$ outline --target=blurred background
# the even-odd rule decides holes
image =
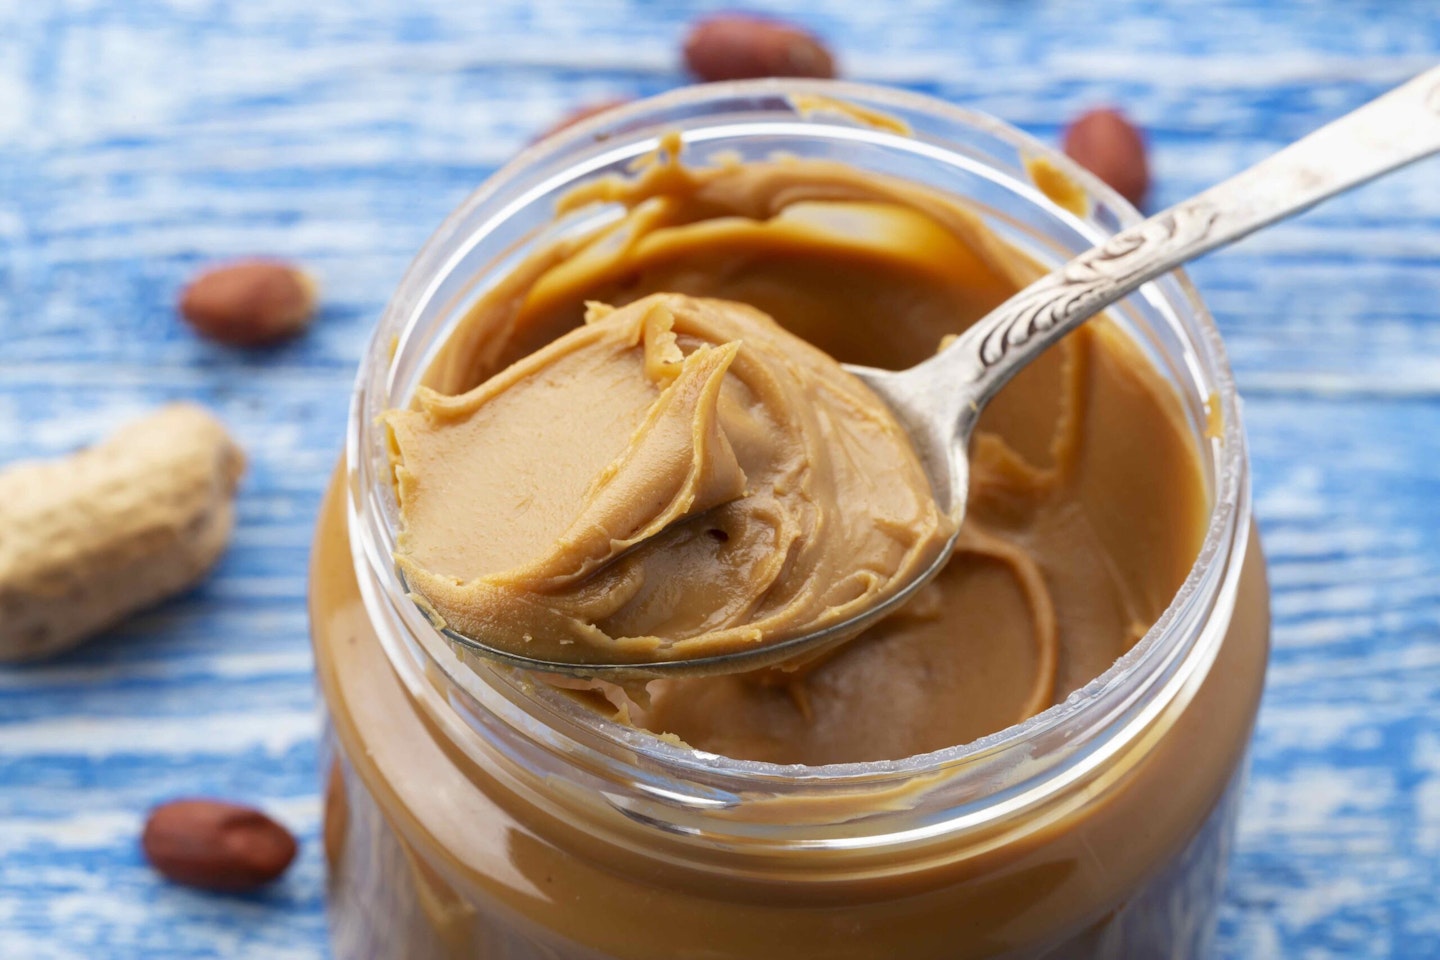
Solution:
[[[167,399],[194,398],[219,413],[249,454],[233,545],[204,585],[53,661],[0,669],[0,958],[316,958],[325,956],[316,737],[303,579],[317,504],[341,445],[351,381],[368,332],[411,257],[447,213],[497,166],[576,107],[657,93],[691,81],[679,53],[689,23],[727,5],[685,0],[357,0],[298,4],[282,0],[0,0],[0,463],[69,452]],[[1440,957],[1440,229],[1440,168],[1432,160],[1194,265],[1191,273],[1223,330],[1246,406],[1256,498],[1274,583],[1275,648],[1222,921],[1220,957]],[[1191,195],[1440,61],[1440,9],[1434,1],[1114,0],[1101,4],[1032,0],[791,0],[748,7],[801,23],[826,41],[846,78],[901,85],[996,115],[1050,142],[1085,108],[1118,105],[1145,131],[1152,165],[1151,210]],[[251,897],[215,897],[164,883],[144,863],[136,842],[147,809],[160,800],[200,793],[259,803],[301,835],[301,858],[280,884]],[[176,293],[205,264],[254,255],[284,257],[308,268],[322,284],[321,311],[305,336],[263,350],[239,350],[199,338],[176,317]]]

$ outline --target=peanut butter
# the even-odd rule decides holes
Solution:
[[[592,303],[584,325],[458,397],[422,388],[417,409],[391,412],[386,419],[397,451],[396,478],[404,525],[399,560],[409,583],[449,625],[522,655],[566,662],[688,659],[754,648],[827,627],[887,598],[929,566],[946,546],[952,525],[939,511],[908,438],[881,401],[831,359],[750,306],[658,293],[617,310]]]
[[[579,648],[607,657],[694,656],[799,633],[895,589],[946,534],[913,453],[880,403],[829,359],[896,368],[916,363],[1040,272],[956,202],[908,184],[817,159],[682,165],[671,141],[633,177],[597,181],[570,195],[565,210],[611,200],[628,211],[610,226],[535,255],[474,308],[433,365],[416,409],[391,414],[402,514],[401,561],[414,588],[465,633],[507,626],[519,651],[574,661]],[[967,742],[1036,714],[1099,675],[1148,630],[1184,579],[1202,539],[1208,498],[1178,398],[1124,334],[1100,318],[1031,365],[986,408],[971,453],[971,492],[961,537],[948,569],[901,610],[821,662],[797,670],[652,682],[642,694],[598,683],[580,696],[628,721],[728,757],[808,764],[893,759]],[[776,493],[797,461],[830,478],[783,510]],[[810,371],[757,404],[754,368]],[[678,415],[668,456],[646,448],[669,413]],[[666,403],[680,385],[694,382],[689,401]]]
[[[1191,423],[1169,385],[1127,335],[1102,317],[1024,370],[987,410],[973,446],[969,508],[954,557],[934,586],[838,654],[791,672],[653,682],[636,692],[603,685],[563,694],[505,672],[472,676],[449,658],[411,658],[407,638],[373,596],[384,589],[351,545],[374,546],[364,525],[347,524],[348,478],[338,475],[321,514],[312,569],[312,631],[335,763],[325,798],[333,952],[339,960],[395,956],[418,960],[633,960],[803,958],[834,960],[1085,960],[1206,955],[1245,748],[1265,669],[1267,592],[1257,538],[1237,526],[1235,554],[1208,567],[1233,588],[1211,593],[1198,669],[1164,698],[1146,690],[1099,762],[1064,767],[1036,800],[1018,806],[1011,787],[1052,748],[1029,738],[955,759],[912,755],[989,734],[1058,701],[1107,669],[1166,608],[1194,559],[1209,502],[1194,444],[1206,423]],[[618,200],[625,210],[601,229],[587,207],[582,235],[546,245],[495,281],[436,353],[416,415],[456,403],[586,330],[587,301],[610,304],[658,346],[665,338],[649,310],[677,295],[747,305],[834,359],[898,368],[918,362],[1036,275],[1038,268],[951,196],[839,164],[809,160],[683,165],[664,152],[634,177],[600,182],[571,197],[567,210],[593,200]],[[658,471],[667,501],[639,521],[671,516],[682,526],[740,501],[733,472],[687,468]],[[594,711],[730,757],[805,763],[912,757],[847,773],[743,764],[686,752],[616,728]],[[665,378],[640,348],[625,379],[633,417],[649,416]],[[614,434],[575,483],[585,489],[619,457]],[[534,540],[535,552],[473,569],[516,570],[558,542]],[[940,809],[925,805],[949,785],[978,791]],[[1047,730],[1048,745],[1079,733],[1068,719]],[[889,816],[924,829],[888,836]],[[755,478],[727,432],[748,490]],[[570,530],[581,498],[552,523]],[[1099,695],[1076,714],[1111,708]],[[695,498],[666,513],[685,489]]]

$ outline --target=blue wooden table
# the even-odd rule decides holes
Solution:
[[[0,672],[0,959],[321,958],[325,953],[315,760],[317,718],[307,638],[304,574],[316,504],[340,443],[352,373],[370,327],[410,257],[449,209],[538,130],[578,103],[655,93],[683,82],[674,51],[686,21],[716,4],[670,0],[354,0],[321,4],[218,0],[0,0],[0,461],[66,452],[166,398],[193,397],[218,410],[251,454],[233,547],[207,584],[55,662]],[[1274,582],[1275,651],[1220,935],[1224,958],[1440,957],[1440,183],[1436,162],[1391,178],[1195,266],[1192,273],[1223,328],[1246,402],[1257,496]],[[768,8],[805,20],[834,43],[849,77],[905,85],[996,114],[1048,139],[1082,106],[1117,101],[1144,124],[1153,139],[1158,205],[1179,200],[1440,60],[1440,11],[1434,0],[1059,3],[1041,0],[790,0]],[[157,800],[197,792],[248,798],[275,812],[304,836],[303,856],[281,885],[254,898],[215,898],[158,882],[135,846],[144,811]],[[288,255],[315,269],[326,287],[324,310],[308,337],[271,351],[239,353],[196,340],[171,313],[176,289],[201,262],[254,253]]]

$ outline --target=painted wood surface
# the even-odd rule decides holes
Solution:
[[[0,0],[0,461],[68,451],[165,398],[191,397],[213,406],[232,426],[251,454],[234,546],[207,584],[58,661],[0,672],[0,958],[317,958],[325,955],[315,762],[316,728],[302,579],[315,509],[341,437],[351,376],[368,330],[409,258],[450,208],[534,133],[579,103],[654,93],[684,82],[674,55],[685,22],[717,4],[671,0],[359,0],[301,4],[277,0]],[[1432,161],[1196,265],[1192,273],[1223,328],[1247,405],[1257,498],[1275,588],[1275,650],[1221,930],[1223,958],[1440,957],[1440,188],[1440,168]],[[993,113],[1048,139],[1081,106],[1120,102],[1151,131],[1160,205],[1185,197],[1440,59],[1440,9],[1433,0],[1064,3],[1042,0],[791,0],[766,7],[808,22],[834,44],[850,77],[905,85]],[[160,883],[142,863],[135,842],[145,808],[160,799],[199,792],[246,797],[266,805],[304,835],[304,854],[284,883],[254,898],[212,898]],[[324,310],[310,336],[272,351],[240,353],[197,341],[172,316],[174,291],[200,262],[256,252],[293,256],[315,269],[327,289]]]

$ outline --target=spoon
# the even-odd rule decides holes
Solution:
[[[1440,67],[1436,67],[1220,184],[1120,232],[1015,294],[935,355],[910,369],[891,371],[855,365],[844,366],[888,404],[917,449],[939,507],[954,520],[957,532],[934,562],[891,597],[846,620],[775,644],[704,658],[649,663],[569,664],[518,656],[449,630],[442,631],[452,640],[492,660],[546,673],[617,680],[739,672],[810,657],[852,637],[902,605],[948,563],[965,510],[969,475],[968,445],[982,409],[1019,370],[1079,325],[1148,282],[1201,255],[1234,242],[1267,225],[1295,215],[1331,197],[1440,150]]]

